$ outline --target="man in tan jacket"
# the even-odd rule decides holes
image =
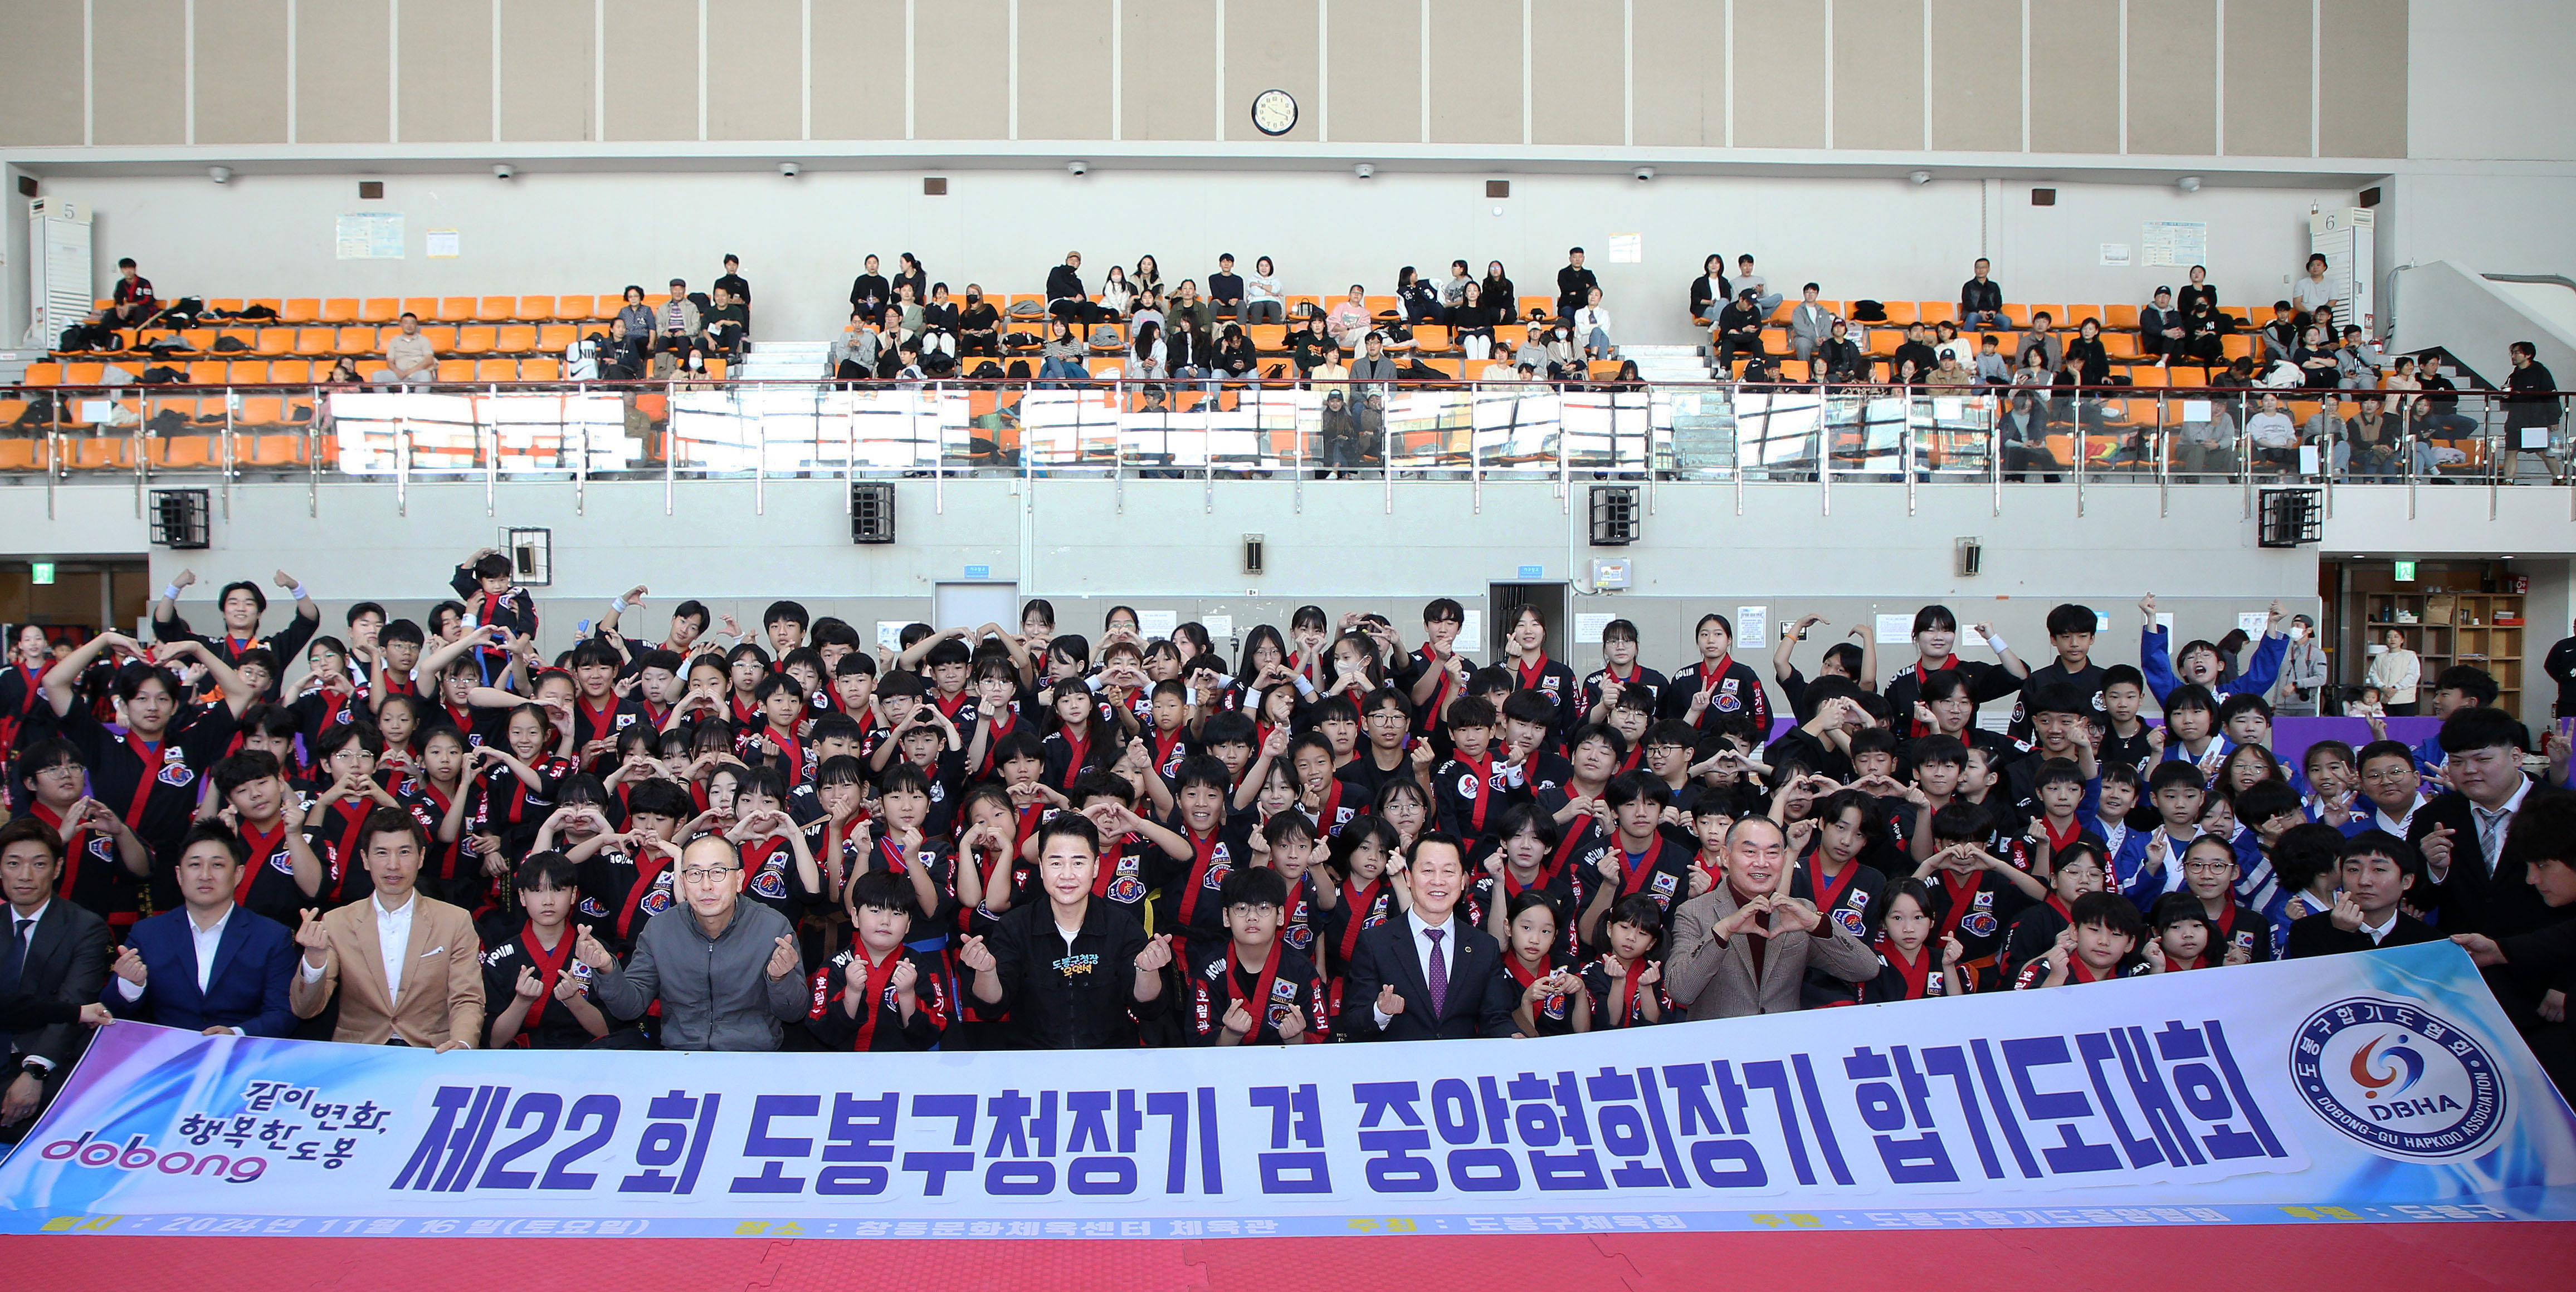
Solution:
[[[1664,974],[1668,993],[1692,1020],[1800,1011],[1802,982],[1811,966],[1849,982],[1869,981],[1880,971],[1877,957],[1861,940],[1822,916],[1810,903],[1787,896],[1782,878],[1790,861],[1785,832],[1768,817],[1747,817],[1734,823],[1727,837],[1725,881],[1674,910]]]
[[[472,1047],[482,1032],[485,1008],[479,941],[467,911],[415,892],[415,882],[426,854],[425,837],[414,817],[387,807],[371,814],[360,830],[359,853],[375,888],[371,897],[320,916],[308,907],[295,936],[303,957],[290,989],[290,1006],[299,1018],[315,1018],[338,990],[340,1002],[334,1041],[433,1047],[439,1051]]]

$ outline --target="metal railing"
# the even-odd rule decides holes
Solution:
[[[1479,490],[1486,480],[1713,482],[1745,487],[1811,485],[1829,515],[1834,485],[1875,484],[1987,488],[1999,515],[2010,484],[2072,483],[2079,516],[2091,488],[2238,487],[2250,517],[2258,482],[2304,483],[2336,487],[2484,485],[2493,497],[2513,468],[2542,482],[2565,473],[2565,432],[2486,392],[2459,392],[2457,414],[2401,411],[2360,440],[2349,421],[2312,421],[2317,410],[2386,400],[2388,391],[2278,391],[2293,430],[2251,428],[2263,394],[2238,388],[1914,386],[1710,383],[1141,381],[1122,377],[1083,381],[499,383],[464,386],[0,388],[0,480],[57,488],[130,484],[139,505],[150,480],[214,478],[234,483],[301,479],[316,510],[323,481],[384,481],[403,508],[415,483],[564,479],[580,494],[592,480],[661,478],[668,503],[680,480],[836,478],[1198,480],[1243,480],[1364,480],[1382,485],[1391,511],[1398,489],[1443,482]]]

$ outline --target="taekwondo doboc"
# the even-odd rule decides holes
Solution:
[[[1525,1228],[1534,1216],[1650,1228],[1701,1228],[1928,1208],[2111,1221],[2273,1219],[2282,1205],[2552,1215],[2576,1177],[2576,1125],[2457,949],[2445,943],[2236,969],[2223,981],[2186,973],[2086,986],[1548,1039],[1230,1050],[896,1055],[710,1055],[423,1051],[202,1036],[125,1023],[105,1029],[42,1123],[0,1170],[1,1232],[449,1233],[453,1232],[927,1234],[1343,1232],[1351,1217],[1403,1217],[1398,1227],[1453,1232]]]

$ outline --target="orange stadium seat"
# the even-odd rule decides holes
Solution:
[[[390,324],[397,322],[403,304],[398,298],[367,298],[362,303],[356,316],[356,321],[369,323]]]
[[[496,323],[508,321],[515,317],[518,304],[518,297],[506,296],[485,296],[481,297],[473,318],[478,322]]]
[[[474,321],[477,299],[473,297],[441,297],[438,303],[436,317],[438,321],[448,323],[465,323]]]
[[[481,355],[490,353],[495,349],[498,338],[498,330],[494,326],[479,324],[469,324],[458,328],[455,344],[451,347],[454,353],[462,355]]]
[[[290,324],[314,323],[320,316],[323,302],[314,298],[287,298],[279,309],[279,322]]]
[[[554,296],[520,296],[514,317],[520,320],[535,322],[547,321],[556,317],[557,302]]]
[[[513,359],[497,358],[480,360],[475,364],[474,379],[479,382],[507,382],[517,380],[517,361]]]
[[[538,329],[532,324],[507,324],[498,329],[494,348],[497,353],[516,355],[530,353],[537,348]]]
[[[318,321],[331,324],[351,323],[359,321],[363,302],[356,298],[325,298]]]

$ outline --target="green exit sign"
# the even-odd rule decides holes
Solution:
[[[56,580],[56,565],[51,562],[31,562],[31,582],[35,585],[53,585]]]
[[[2393,562],[2393,576],[2395,581],[2406,582],[2414,581],[2416,577],[2416,562],[2412,560],[2401,560]]]

